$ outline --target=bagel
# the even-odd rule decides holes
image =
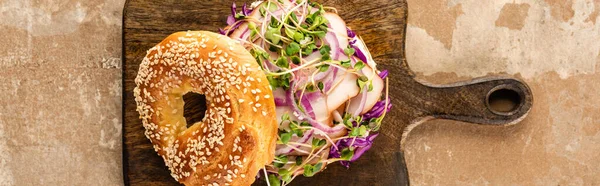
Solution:
[[[185,185],[249,185],[254,182],[257,171],[273,161],[278,125],[276,121],[275,105],[269,82],[251,54],[237,42],[225,36],[205,31],[176,32],[149,50],[141,63],[135,82],[134,96],[146,136],[151,142],[155,150],[164,160],[174,179]],[[205,117],[188,128],[184,115],[184,102],[182,96],[189,92],[206,95],[207,108]]]

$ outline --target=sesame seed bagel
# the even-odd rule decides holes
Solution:
[[[135,82],[134,96],[147,138],[151,141],[155,150],[164,160],[172,175],[177,181],[186,185],[249,185],[254,182],[258,170],[273,160],[278,126],[276,122],[275,105],[271,89],[265,75],[249,52],[237,42],[225,36],[204,31],[176,32],[148,51],[140,66]],[[205,95],[207,104],[205,118],[188,128],[184,115],[184,102],[182,96],[189,92],[193,92]]]

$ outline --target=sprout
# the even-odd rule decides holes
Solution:
[[[228,26],[218,32],[237,40],[248,49],[264,72],[273,90],[280,90],[284,94],[273,98],[277,106],[291,109],[291,113],[282,114],[278,138],[277,155],[271,164],[264,168],[264,177],[270,185],[286,185],[299,175],[312,177],[330,163],[338,162],[347,167],[361,156],[372,146],[373,140],[377,137],[381,122],[392,105],[387,94],[389,90],[387,78],[388,70],[378,71],[364,42],[350,29],[346,28],[349,46],[342,49],[328,21],[324,16],[326,11],[338,12],[335,8],[327,7],[305,0],[287,1],[267,0],[259,4],[255,2],[248,6],[244,4],[240,13],[234,3],[231,8],[232,12],[227,20]],[[359,95],[365,97],[373,88],[373,78],[386,79],[385,91],[386,95],[365,113],[361,115],[359,110],[339,114],[343,121],[336,121],[330,126],[318,120],[312,102],[331,94],[334,89],[340,85],[345,76],[338,75],[349,73],[357,76],[356,86],[362,91]],[[362,72],[367,66],[373,71],[373,75],[367,76]],[[333,137],[329,135],[340,132],[340,136]],[[233,32],[243,28],[240,32]]]

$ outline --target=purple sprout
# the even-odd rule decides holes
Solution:
[[[347,33],[348,37],[353,38],[356,36],[355,32],[354,32],[348,28],[347,29]]]
[[[385,79],[387,77],[389,73],[388,74],[388,70],[383,70],[378,74],[381,79]]]
[[[235,2],[233,2],[231,8],[231,15],[234,16],[235,16],[237,11],[236,10],[236,6]]]
[[[244,5],[242,7],[242,14],[243,12],[244,16],[248,16],[252,11],[251,9],[247,9],[247,5],[245,2]]]
[[[357,57],[364,62],[367,62],[367,58],[366,57],[360,48],[354,45],[350,45],[355,49],[354,57],[355,56]]]
[[[228,25],[231,25],[235,23],[236,21],[235,17],[233,15],[229,15],[227,18],[227,21],[226,21]]]

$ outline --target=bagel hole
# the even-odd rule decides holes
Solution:
[[[488,100],[488,104],[491,110],[497,113],[506,114],[508,114],[517,110],[520,105],[521,105],[522,99],[518,92],[514,90],[508,89],[506,89],[502,88],[504,89],[499,89],[494,91],[489,95]]]
[[[186,120],[187,126],[188,128],[192,126],[193,124],[197,122],[202,121],[205,115],[205,111],[207,110],[206,105],[206,97],[203,95],[197,93],[189,92],[183,96],[184,106],[184,116]]]

